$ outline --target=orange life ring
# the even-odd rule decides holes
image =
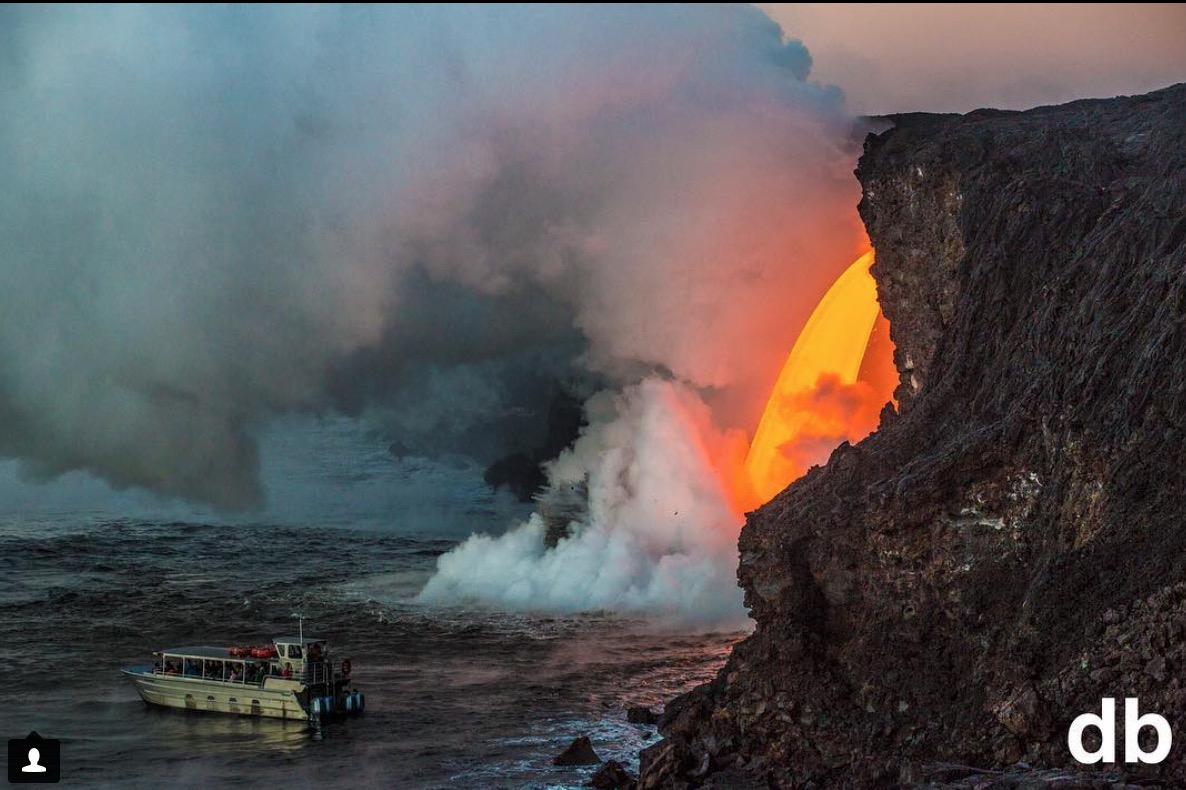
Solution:
[[[232,657],[248,657],[251,653],[251,647],[236,646],[228,649],[228,654]]]
[[[350,658],[345,658],[341,663],[341,671],[344,676],[350,675],[352,670],[352,664]]]

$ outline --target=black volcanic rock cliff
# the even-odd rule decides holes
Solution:
[[[869,138],[857,174],[865,192],[860,208],[878,257],[873,270],[897,349],[900,413],[886,415],[878,432],[854,447],[845,447],[749,517],[740,540],[740,580],[758,628],[741,643],[715,681],[670,703],[662,724],[665,740],[643,752],[642,787],[891,787],[958,780],[962,765],[1000,769],[1016,764],[1080,769],[1067,750],[1066,731],[1075,715],[1100,710],[1101,697],[1139,697],[1142,711],[1164,714],[1175,733],[1174,749],[1161,765],[1107,766],[1186,787],[1186,84],[1152,94],[1009,113],[901,117],[895,129]],[[1124,760],[1122,717],[1117,760]]]

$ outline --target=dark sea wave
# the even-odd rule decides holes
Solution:
[[[585,781],[590,770],[553,768],[550,760],[577,734],[590,734],[601,756],[637,765],[637,750],[655,736],[652,729],[626,724],[625,705],[653,705],[713,675],[735,635],[673,635],[643,622],[604,616],[544,617],[466,609],[427,608],[413,601],[437,560],[455,541],[365,527],[206,523],[73,516],[10,517],[0,520],[0,631],[8,671],[0,692],[7,737],[21,737],[31,730],[63,741],[63,782],[68,786],[193,786],[307,783],[344,786],[495,788],[576,787]],[[296,723],[149,710],[119,673],[120,667],[145,660],[152,650],[184,643],[253,644],[298,628],[297,613],[303,614],[306,631],[329,639],[339,654],[353,657],[357,684],[367,693],[368,713],[359,719],[336,723],[316,733]]]

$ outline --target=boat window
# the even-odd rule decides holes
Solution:
[[[302,658],[302,648],[298,645],[289,645],[287,655],[290,658],[294,658],[298,659]]]

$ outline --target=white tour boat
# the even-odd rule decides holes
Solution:
[[[191,646],[168,649],[154,653],[154,663],[129,667],[122,670],[131,680],[142,699],[148,704],[181,709],[285,719],[316,721],[332,715],[361,713],[366,703],[363,694],[351,686],[351,659],[334,660],[324,640],[300,636],[276,638],[271,645],[251,647],[228,647]]]

